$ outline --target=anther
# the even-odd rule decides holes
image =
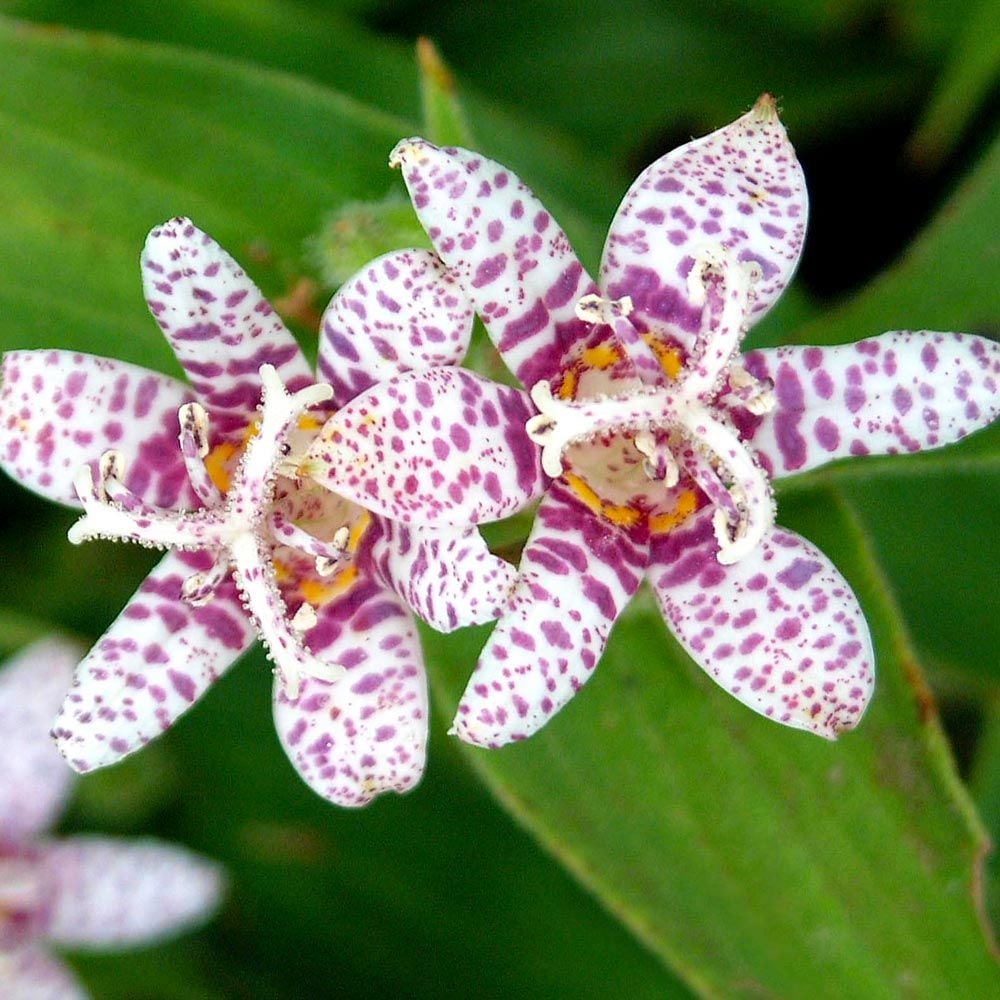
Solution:
[[[291,628],[300,634],[308,631],[314,627],[318,621],[318,616],[314,607],[307,603],[303,603],[292,618],[290,622]]]
[[[645,473],[649,479],[656,481],[662,481],[667,488],[675,487],[679,480],[679,467],[671,449],[666,443],[658,443],[652,432],[648,431],[639,431],[633,438],[635,449],[645,456],[643,467]]]
[[[630,296],[625,296],[616,300],[608,299],[596,294],[588,294],[579,299],[575,307],[575,314],[578,319],[586,323],[614,325],[616,320],[628,318],[633,309],[633,304]]]

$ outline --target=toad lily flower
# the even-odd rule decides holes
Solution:
[[[513,583],[514,568],[489,553],[477,532],[466,527],[413,529],[390,522],[299,475],[296,462],[331,410],[380,378],[410,369],[455,364],[466,351],[474,314],[457,284],[433,253],[406,250],[375,261],[345,285],[324,314],[317,386],[297,344],[245,273],[215,242],[180,218],[151,232],[142,257],[143,284],[150,309],[190,379],[190,385],[116,361],[57,351],[8,353],[0,402],[0,461],[17,480],[54,500],[83,504],[84,514],[71,531],[72,542],[101,536],[172,549],[80,666],[54,732],[61,750],[80,772],[113,763],[168,728],[259,634],[275,664],[275,717],[284,747],[302,776],[317,792],[340,804],[361,805],[383,790],[405,791],[420,778],[425,756],[427,697],[421,650],[409,606],[442,631],[496,617]],[[531,413],[524,399],[517,420]]]
[[[532,193],[506,168],[465,149],[438,149],[420,138],[401,141],[389,160],[402,171],[416,210],[442,260],[454,271],[508,365],[527,388],[539,412],[526,424],[551,481],[522,557],[519,581],[459,705],[455,728],[463,740],[492,747],[531,735],[573,696],[598,663],[612,624],[644,578],[649,580],[667,624],[694,659],[724,688],[753,709],[784,724],[832,738],[859,722],[873,688],[873,653],[868,629],[852,590],[828,559],[806,540],[775,526],[770,475],[800,472],[840,456],[940,446],[984,424],[996,415],[997,345],[963,335],[892,333],[851,346],[737,353],[747,328],[772,306],[797,266],[808,206],[802,173],[769,95],[738,121],[658,159],[633,183],[611,225],[597,286],[588,278],[563,233]],[[408,511],[406,499],[378,482],[376,508],[388,515],[456,524],[483,515],[474,498],[441,496],[436,507]],[[386,423],[415,416],[383,387],[365,396],[364,419]],[[357,442],[333,456],[336,478],[349,483],[370,457]],[[440,411],[461,406],[442,392],[434,401]]]
[[[49,733],[50,724],[69,683],[80,651],[62,640],[41,640],[22,652],[0,671],[0,848],[0,995],[11,1000],[45,997],[54,1000],[74,1000],[87,996],[65,965],[48,953],[46,946],[116,950],[151,944],[206,919],[218,905],[222,882],[217,866],[180,848],[162,843],[85,835],[50,840],[41,833],[55,821],[67,798],[74,776],[54,748]]]

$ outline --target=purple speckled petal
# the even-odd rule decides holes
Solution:
[[[478,154],[460,149],[439,149],[421,138],[403,140],[390,156],[390,165],[400,167],[418,215],[442,260],[453,269],[511,370],[529,387],[540,379],[554,379],[559,373],[565,358],[588,334],[589,325],[576,318],[575,307],[581,297],[598,291],[578,260],[562,230],[530,190],[508,169]]]
[[[734,414],[746,437],[775,476],[803,471],[844,456],[914,452],[947,445],[992,422],[1000,413],[1000,343],[971,335],[929,332],[890,332],[869,340],[833,347],[789,347],[753,352],[744,359],[748,371],[756,377],[774,380],[776,405],[770,413],[756,417],[745,412]]]
[[[469,346],[474,312],[456,277],[433,252],[413,249],[393,252],[371,262],[342,286],[323,315],[319,353],[319,377],[334,387],[336,404],[341,405],[376,383],[410,370],[461,363]]]
[[[88,1000],[89,995],[76,980],[72,972],[60,961],[34,946],[30,945],[11,952],[0,954],[0,983],[2,987],[4,1000]]]
[[[778,299],[797,265],[804,237],[808,207],[804,177],[771,98],[765,94],[749,113],[722,129],[684,145],[655,161],[638,177],[623,201],[610,228],[602,262],[600,283],[609,297],[630,296],[634,309],[633,318],[652,331],[664,333],[685,343],[700,327],[702,308],[690,298],[687,276],[696,258],[720,246],[734,251],[739,260],[757,262],[763,274],[754,287],[753,315],[760,317]]]
[[[54,350],[13,352],[3,355],[3,386],[0,392],[0,467],[26,487],[54,501],[80,507],[72,481],[83,463],[111,449],[120,451],[130,457],[125,479],[130,489],[158,505],[168,507],[197,505],[178,447],[178,408],[191,399],[190,391],[178,381],[123,362],[76,353]]]
[[[251,643],[254,634],[231,577],[218,586],[208,604],[196,608],[179,598],[184,579],[212,568],[212,557],[206,553],[170,553],[163,558],[101,639],[77,668],[76,677],[52,730],[60,750],[74,769],[83,772],[115,762],[159,735],[184,713]]]
[[[376,573],[403,598],[416,614],[438,631],[449,632],[460,627],[486,622],[498,617],[509,599],[516,576],[516,569],[503,559],[492,554],[477,529],[441,528],[409,525],[383,518],[370,530],[379,532],[372,544],[371,556]]]
[[[301,467],[320,484],[378,514],[412,523],[463,527],[511,515],[539,496],[543,485],[538,449],[527,436],[524,425],[534,411],[526,394],[459,368],[442,368],[400,375],[355,398],[328,420]]]
[[[241,431],[255,416],[260,396],[259,369],[264,363],[273,365],[291,392],[313,382],[312,373],[294,338],[245,272],[216,242],[186,219],[177,218],[151,231],[141,257],[143,285],[148,306],[189,377],[198,398],[208,412],[215,432],[225,435]]]
[[[77,836],[42,844],[39,857],[52,891],[47,937],[61,946],[114,948],[150,944],[181,932],[206,919],[217,907],[222,893],[222,877],[217,865],[182,848],[150,840],[129,840],[91,836]]]
[[[542,501],[522,558],[519,581],[512,595],[509,609],[501,618],[485,648],[458,707],[454,729],[463,741],[494,748],[532,735],[560,709],[590,677],[604,649],[612,624],[642,580],[647,554],[645,544],[636,544],[625,532],[593,514],[558,480]]]
[[[0,674],[0,833],[8,840],[18,841],[51,825],[66,799],[74,776],[56,750],[49,732],[54,717],[70,684],[80,651],[74,643],[53,638],[35,642],[10,660]]]
[[[733,565],[723,566],[717,560],[718,545],[707,508],[677,530],[654,540],[652,561],[648,574],[668,625],[695,661],[722,687],[752,709],[787,726],[808,730],[831,740],[859,723],[874,685],[874,656],[868,628],[853,591],[827,557],[810,543],[787,530],[776,528],[749,554]]]
[[[279,682],[275,688],[274,714],[278,734],[290,759],[306,783],[324,798],[343,806],[363,806],[385,791],[405,792],[416,785],[424,770],[428,719],[427,690],[422,656],[413,618],[395,595],[370,578],[363,578],[341,599],[319,609],[319,621],[307,634],[308,643],[317,657],[346,667],[346,677],[333,684],[311,677],[303,678],[298,698],[291,702]]]

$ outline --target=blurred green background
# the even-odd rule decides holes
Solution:
[[[224,861],[232,887],[221,917],[202,931],[168,946],[120,956],[70,956],[97,998],[495,997],[982,997],[999,994],[988,912],[998,895],[986,848],[1000,826],[1000,609],[997,589],[1000,434],[995,428],[939,454],[842,464],[781,485],[778,518],[828,551],[856,590],[872,623],[881,671],[875,701],[860,729],[833,745],[771,725],[729,700],[672,644],[645,594],[618,625],[604,663],[587,689],[534,740],[496,753],[473,751],[443,736],[485,631],[425,639],[436,710],[428,774],[416,792],[349,813],[317,799],[295,776],[272,732],[268,665],[253,652],[163,739],[121,765],[83,779],[63,828],[168,836]],[[331,212],[403,192],[385,159],[398,137],[426,130],[413,43],[427,35],[449,64],[476,147],[508,164],[537,190],[595,268],[608,222],[633,176],[659,153],[738,117],[765,89],[776,94],[810,182],[813,217],[798,281],[751,342],[839,343],[897,328],[957,329],[1000,336],[1000,145],[997,140],[999,44],[996,0],[722,0],[465,3],[178,0],[0,0],[0,347],[72,347],[178,372],[141,298],[137,256],[148,229],[174,214],[188,214],[242,262],[314,351],[310,315],[332,292],[316,253]],[[2,481],[0,644],[7,651],[54,627],[94,641],[153,562],[148,552],[104,543],[72,548],[64,535],[74,517]],[[495,532],[505,545],[524,537],[522,521]]]

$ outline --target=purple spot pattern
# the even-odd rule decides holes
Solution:
[[[564,232],[556,225],[534,194],[510,170],[478,154],[460,149],[439,149],[423,139],[413,138],[399,143],[389,163],[400,166],[415,208],[441,258],[455,274],[511,370],[528,386],[541,378],[554,378],[588,328],[575,317],[575,306],[580,297],[597,290],[579,262]]]
[[[780,296],[796,267],[804,239],[808,204],[804,175],[770,98],[764,96],[750,112],[729,125],[666,154],[644,170],[627,193],[611,225],[598,281],[612,299],[630,294],[635,308],[634,318],[649,329],[684,342],[701,312],[688,301],[687,274],[693,262],[692,252],[714,243],[735,251],[739,259],[758,263],[763,276],[755,286],[752,315],[759,319]]]
[[[855,726],[866,707],[874,686],[874,654],[863,614],[849,586],[829,560],[810,543],[785,529],[776,529],[751,554],[733,565],[721,566],[715,558],[717,546],[711,524],[711,510],[704,510],[676,531],[655,541],[649,575],[666,622],[697,663],[722,687],[752,709],[787,726],[808,730],[830,739]]]
[[[179,847],[151,840],[133,840],[95,836],[76,836],[48,842],[41,850],[40,862],[53,896],[45,938],[65,948],[94,947],[113,949],[136,946],[188,928],[204,920],[219,903],[223,886],[218,866]]]
[[[196,609],[180,597],[182,582],[195,571],[208,569],[212,560],[206,553],[167,553],[80,665],[52,730],[61,751],[76,771],[89,771],[115,762],[154,739],[173,724],[250,645],[256,636],[232,579],[225,580],[208,604]],[[157,646],[164,656],[147,658],[143,651]]]
[[[0,826],[5,841],[17,842],[40,832],[54,823],[69,793],[73,775],[52,745],[49,729],[71,679],[80,651],[72,642],[53,638],[36,642],[8,660],[0,674]]]
[[[192,505],[197,501],[189,486],[184,464],[177,446],[177,409],[192,397],[183,383],[126,363],[68,351],[40,350],[9,352],[3,357],[0,393],[0,467],[26,487],[54,501],[80,508],[72,480],[83,462],[114,448],[131,458],[126,469],[126,485],[162,506]],[[146,411],[139,416],[140,400]]]
[[[265,363],[273,364],[291,393],[314,381],[311,372],[293,336],[240,266],[210,237],[184,218],[177,218],[151,231],[140,259],[144,289],[149,308],[187,374],[199,402],[207,409],[216,432],[240,432],[255,415],[259,396],[258,370]]]
[[[47,945],[116,949],[148,943],[185,929],[206,917],[217,906],[221,888],[218,867],[178,847],[146,840],[137,842],[92,836],[54,838],[45,832],[57,820],[75,778],[57,752],[47,730],[80,654],[74,645],[59,639],[45,639],[23,650],[0,671],[0,794],[0,858],[33,892],[6,909],[2,936],[4,996],[72,997],[83,996],[70,971],[46,951]]]
[[[642,581],[647,555],[645,545],[597,520],[558,480],[544,496],[522,558],[520,574],[508,609],[495,628],[459,704],[455,725],[456,733],[467,742],[491,748],[530,736],[562,708],[590,677],[604,649],[613,622]]]
[[[428,719],[427,688],[419,641],[412,616],[399,599],[385,589],[369,581],[320,610],[320,621],[309,635],[315,650],[322,646],[324,656],[349,668],[346,677],[334,685],[312,678],[305,678],[298,699],[289,702],[280,686],[276,684],[274,710],[277,731],[286,752],[305,781],[327,799],[345,806],[363,806],[383,790],[406,791],[419,782],[424,766]]]
[[[372,262],[341,287],[322,318],[318,369],[319,377],[333,386],[338,406],[377,383],[407,371],[461,363],[468,348],[474,313],[458,281],[435,254],[420,249],[393,252]]]
[[[405,600],[418,616],[438,631],[449,632],[457,628],[497,618],[505,607],[514,583],[516,572],[513,566],[490,552],[481,535],[476,529],[417,527],[380,517],[372,528],[371,558],[375,574]]]
[[[544,484],[537,447],[528,439],[524,425],[534,410],[526,394],[463,369],[439,368],[399,376],[352,400],[330,418],[309,451],[309,458],[320,471],[313,473],[317,481],[377,513],[396,520],[462,527],[503,517],[524,507],[539,495]],[[449,457],[446,464],[438,458],[443,451]]]
[[[1000,345],[984,338],[956,333],[893,331],[859,343],[820,348],[791,346],[753,352],[746,357],[746,367],[756,378],[774,380],[777,405],[772,412],[751,421],[739,421],[767,467],[777,474],[806,471],[831,460],[852,455],[909,453],[948,445],[989,424],[1000,414]],[[786,430],[792,424],[797,429],[793,439]],[[785,390],[792,381],[798,387],[794,393]]]

